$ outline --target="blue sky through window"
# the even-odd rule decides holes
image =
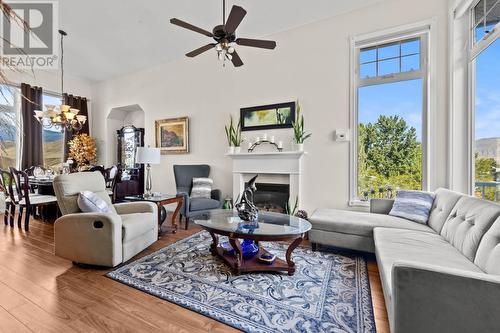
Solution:
[[[500,41],[498,38],[494,43],[479,55],[476,59],[476,99],[475,122],[475,139],[500,137]]]
[[[422,125],[423,97],[422,93],[423,85],[421,78],[416,80],[400,81],[400,82],[375,85],[359,88],[359,95],[358,119],[359,123],[375,123],[380,115],[392,116],[397,115],[405,119],[408,125],[415,128],[417,132],[417,140],[421,142],[422,134]]]

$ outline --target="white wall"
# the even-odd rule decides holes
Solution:
[[[331,139],[335,128],[349,128],[349,78],[349,37],[434,18],[437,22],[438,46],[437,55],[437,113],[437,156],[446,156],[447,120],[447,48],[448,6],[446,1],[424,0],[417,2],[410,0],[388,0],[373,6],[267,37],[277,41],[278,47],[274,52],[240,47],[238,51],[246,65],[238,69],[221,67],[214,54],[205,54],[195,59],[187,59],[99,83],[94,88],[93,134],[101,138],[106,138],[105,118],[112,108],[138,103],[145,111],[146,143],[154,145],[154,120],[184,116],[190,116],[190,155],[164,155],[161,165],[153,167],[154,191],[175,192],[172,164],[207,163],[212,166],[212,177],[225,194],[231,194],[231,160],[224,157],[226,146],[224,127],[230,114],[237,118],[241,107],[291,101],[299,99],[306,119],[306,128],[314,134],[306,144],[308,154],[304,158],[304,167],[302,207],[310,211],[318,207],[346,208],[349,198],[349,143],[336,143]],[[433,187],[446,185],[446,161],[439,162]],[[266,131],[290,145],[292,136],[292,130]],[[247,132],[252,137],[263,133]]]

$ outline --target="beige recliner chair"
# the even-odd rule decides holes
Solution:
[[[111,201],[107,193],[104,178],[100,172],[88,172],[65,175],[58,175],[54,180],[54,188],[58,203],[63,216],[55,221],[55,255],[71,260],[76,263],[112,267],[126,261],[155,242],[158,237],[157,206],[148,202],[125,203],[112,205]],[[78,195],[82,191],[89,191],[93,192],[106,201],[111,208],[112,213],[82,213],[77,204]]]

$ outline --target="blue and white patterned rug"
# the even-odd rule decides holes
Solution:
[[[312,252],[310,248],[298,247],[292,255],[298,268],[294,276],[289,276],[285,273],[263,273],[234,276],[224,263],[210,254],[209,247],[212,238],[205,232],[200,232],[166,247],[152,254],[110,272],[107,276],[130,286],[197,312],[246,332],[376,332],[365,258],[356,255],[319,252]],[[280,243],[270,243],[262,242],[263,246],[271,252],[284,259],[287,245]]]

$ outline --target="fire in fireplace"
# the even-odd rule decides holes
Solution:
[[[257,190],[254,194],[254,203],[260,210],[265,211],[276,212],[281,213],[285,213],[285,208],[289,199],[290,193],[290,188],[289,184],[261,183],[256,183]]]

